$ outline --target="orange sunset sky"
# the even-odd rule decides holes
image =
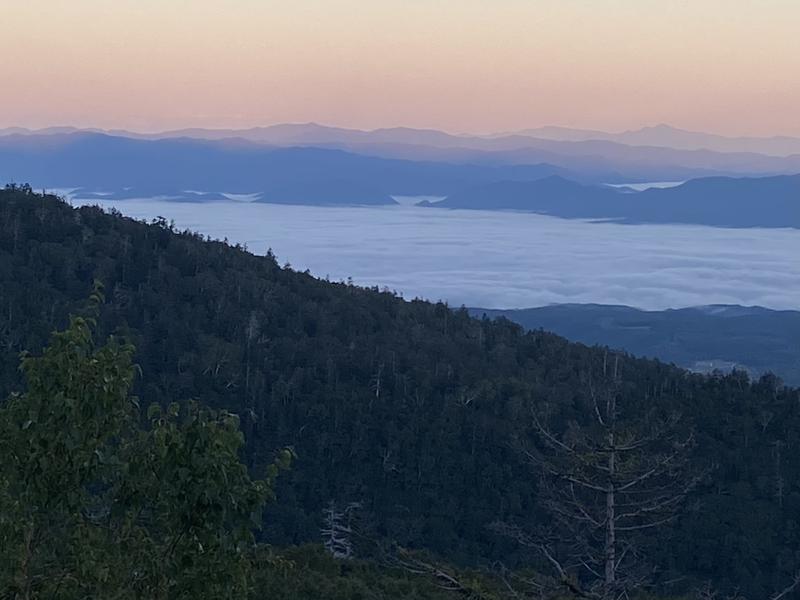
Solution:
[[[396,126],[430,127],[456,132],[495,132],[549,125],[621,130],[660,123],[727,134],[800,134],[800,2],[796,0],[347,0],[0,0],[3,33],[0,37],[0,127],[70,125],[150,131],[186,127],[243,127],[305,121],[361,128]]]

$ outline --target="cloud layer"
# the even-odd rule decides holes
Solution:
[[[664,225],[624,225],[566,220],[531,214],[429,209],[401,206],[373,208],[327,208],[220,202],[197,204],[172,203],[155,200],[101,202],[133,217],[149,219],[159,215],[175,221],[178,226],[247,245],[252,252],[264,254],[271,247],[281,262],[338,281],[352,276],[354,283],[392,288],[406,296],[488,308],[532,307],[554,303],[589,303],[624,304],[646,309],[662,309],[718,303],[752,305],[781,309],[799,309],[800,301],[800,230],[724,229],[696,226]]]

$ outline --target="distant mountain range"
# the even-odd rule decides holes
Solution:
[[[588,304],[563,304],[536,308],[512,310],[469,309],[472,314],[478,316],[485,314],[491,318],[504,317],[530,330],[543,329],[586,344],[607,346],[637,355],[657,358],[699,372],[708,372],[715,369],[726,370],[736,367],[756,376],[768,371],[774,372],[788,384],[800,386],[800,311],[777,311],[764,308],[720,305],[661,311],[643,311],[631,307]]]
[[[124,131],[79,130],[64,127],[33,131],[17,128],[0,130],[0,138],[12,136],[44,136],[80,133],[108,134],[129,139],[156,140],[184,138],[203,140],[244,140],[257,144],[284,147],[308,146],[342,150],[383,158],[493,165],[510,165],[548,163],[574,173],[574,178],[584,181],[619,183],[634,181],[684,180],[709,175],[769,175],[800,172],[800,148],[794,153],[796,139],[792,138],[767,138],[775,145],[739,142],[735,139],[688,132],[662,127],[619,134],[550,128],[493,136],[456,135],[434,130],[403,128],[378,129],[369,131],[324,126],[311,123],[278,125],[240,130],[224,129],[185,129],[152,134],[142,134]],[[776,155],[754,152],[752,148],[787,151]]]
[[[800,153],[800,137],[779,136],[763,137],[729,137],[680,129],[665,124],[617,133],[612,133],[594,130],[585,130],[560,127],[544,127],[524,130],[514,133],[537,138],[564,141],[602,140],[637,146],[656,146],[687,150],[711,150],[719,152],[743,152],[779,156],[787,156]]]
[[[363,131],[308,125],[284,125],[246,130],[185,130],[149,135],[118,135],[58,128],[37,132],[15,129],[0,135],[0,181],[28,183],[37,188],[73,188],[81,198],[117,198],[158,197],[176,201],[207,201],[227,199],[226,193],[251,194],[254,201],[319,205],[394,205],[393,196],[446,196],[436,207],[523,210],[571,218],[613,219],[624,222],[689,223],[722,226],[800,227],[800,178],[783,174],[800,171],[800,155],[784,157],[624,145],[613,140],[556,141],[516,135],[487,138],[457,136],[437,131],[400,128]],[[633,188],[600,185],[613,182],[634,183],[646,175],[656,182],[691,176],[693,180],[670,189],[649,189],[637,193]],[[755,172],[748,178],[704,174]]]
[[[258,199],[267,202],[310,204],[393,204],[392,195],[447,195],[464,188],[498,180],[533,180],[556,173],[570,174],[563,169],[550,165],[478,165],[389,159],[324,148],[302,147],[277,148],[242,140],[215,141],[180,138],[141,140],[91,133],[60,133],[47,135],[12,135],[0,137],[0,180],[29,183],[38,188],[78,188],[85,197],[97,194],[118,198],[162,196],[177,200],[200,200],[220,197],[223,192],[258,194]],[[204,192],[199,195],[187,190]]]
[[[480,185],[448,197],[437,203],[424,202],[419,204],[433,207],[490,210],[507,209],[533,212],[568,218],[610,219],[631,223],[687,223],[729,227],[789,227],[800,228],[800,175],[754,178],[737,178],[715,177],[695,179],[678,186],[660,189],[652,188],[637,192],[629,188],[585,185],[556,176],[549,176],[536,181],[522,182],[507,181]]]

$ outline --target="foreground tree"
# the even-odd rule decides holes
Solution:
[[[211,411],[192,403],[183,409],[174,403],[165,412],[155,405],[149,409],[146,427],[141,425],[138,402],[129,392],[134,377],[133,348],[112,338],[104,346],[95,347],[92,337],[93,317],[73,317],[67,330],[54,334],[50,345],[40,357],[24,356],[21,365],[28,385],[25,394],[13,394],[0,409],[0,597],[29,600],[37,598],[240,598],[247,594],[254,529],[279,468],[288,466],[289,452],[284,452],[262,481],[252,480],[238,458],[243,441],[235,415]],[[90,312],[96,313],[102,296],[93,294]]]
[[[625,390],[621,382],[618,359],[604,359],[599,376],[587,379],[585,395],[578,400],[574,416],[558,428],[546,422],[536,409],[532,413],[534,442],[519,446],[541,476],[540,489],[544,506],[551,516],[550,523],[534,532],[528,532],[512,524],[497,524],[496,528],[539,552],[553,570],[558,587],[566,588],[575,596],[598,599],[627,598],[631,592],[645,587],[653,573],[646,568],[642,543],[649,531],[666,525],[678,517],[687,494],[698,484],[700,475],[689,470],[689,458],[694,441],[692,432],[681,423],[680,416],[660,410],[658,398],[638,398]]]

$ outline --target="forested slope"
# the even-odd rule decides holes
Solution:
[[[647,311],[625,306],[586,304],[559,304],[526,309],[469,309],[474,316],[504,317],[529,329],[544,329],[587,344],[600,344],[628,351],[640,356],[654,357],[699,372],[707,372],[730,365],[757,377],[766,372],[773,372],[790,385],[800,385],[800,311],[767,309],[759,307],[727,306],[723,305],[694,307],[656,311]]]
[[[511,565],[539,560],[487,528],[497,520],[531,524],[546,518],[538,502],[537,475],[525,459],[518,443],[533,436],[532,415],[546,415],[551,427],[565,431],[588,422],[581,407],[610,359],[607,350],[587,347],[544,332],[528,333],[507,321],[480,321],[440,304],[403,300],[390,293],[322,281],[227,244],[176,230],[163,221],[147,225],[89,207],[75,209],[53,197],[41,197],[24,189],[0,192],[0,399],[19,386],[18,352],[41,348],[49,334],[83,301],[96,278],[104,283],[108,300],[99,322],[100,332],[125,334],[135,345],[142,374],[136,391],[144,402],[194,399],[238,412],[247,438],[247,463],[255,472],[273,460],[273,449],[291,445],[298,455],[291,472],[279,480],[277,501],[267,519],[266,539],[279,544],[318,540],[322,508],[330,502],[359,504],[363,536],[431,550],[459,564],[487,564],[499,558]],[[644,549],[662,581],[679,573],[688,582],[711,579],[719,588],[738,588],[756,598],[782,586],[800,564],[799,395],[768,377],[751,384],[742,373],[707,379],[657,362],[614,356],[619,379],[616,391],[630,412],[645,423],[654,410],[680,415],[686,428],[695,431],[694,467],[709,474],[692,493],[679,520],[651,535]]]

